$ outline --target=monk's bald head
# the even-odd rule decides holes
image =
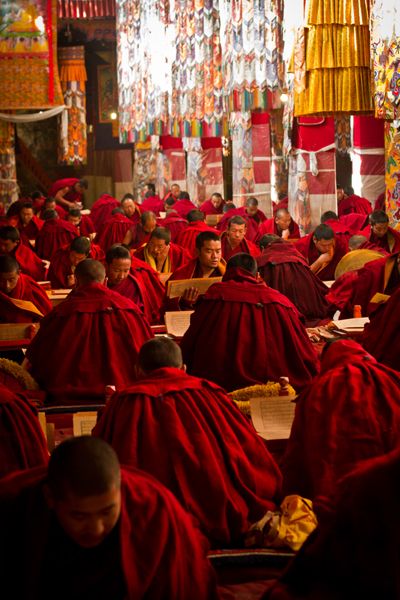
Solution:
[[[350,251],[358,249],[365,243],[368,241],[366,236],[364,236],[360,234],[356,234],[356,235],[351,236],[348,243]]]
[[[255,277],[257,273],[257,264],[254,258],[250,254],[244,253],[238,253],[230,258],[227,263],[226,270],[228,271],[234,268],[240,268],[250,273]]]
[[[156,337],[156,338],[149,340],[143,344],[140,350],[138,358],[139,366],[144,373],[148,373],[156,369],[167,367],[181,368],[183,364],[182,353],[180,348],[174,341],[167,337]]]
[[[18,283],[20,276],[20,266],[16,259],[12,255],[7,254],[3,255],[0,255],[0,292],[9,295],[16,287]]]
[[[260,238],[259,243],[259,248],[264,249],[273,243],[282,241],[280,237],[278,235],[274,234],[265,234]]]
[[[75,271],[75,275],[78,285],[86,285],[92,283],[104,283],[106,273],[103,265],[98,261],[90,259],[85,259],[78,264]]]
[[[0,273],[12,273],[17,272],[18,274],[20,270],[20,266],[17,260],[11,255],[0,255]]]

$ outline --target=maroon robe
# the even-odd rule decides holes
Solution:
[[[208,381],[191,376],[176,368],[161,368],[153,371],[133,386],[113,396],[93,431],[93,435],[101,437],[115,449],[121,463],[136,467],[152,475],[172,492],[184,508],[196,518],[202,531],[214,545],[238,544],[250,525],[261,518],[269,510],[275,510],[279,499],[281,479],[279,470],[261,438],[257,435],[252,426],[222,389]]]
[[[72,287],[68,283],[68,276],[72,274],[72,266],[70,260],[70,243],[56,251],[52,258],[47,277],[50,282],[53,289],[66,289]],[[102,262],[104,259],[104,253],[99,247],[92,243],[88,258]]]
[[[364,230],[368,225],[368,218],[364,215],[359,214],[355,213],[350,213],[339,217],[339,222],[346,226],[352,235],[359,234],[364,234],[362,230]],[[368,236],[365,232],[366,237],[369,237],[369,230],[368,232]]]
[[[310,269],[305,259],[290,242],[278,241],[268,245],[257,259],[259,273],[266,284],[277,290],[291,300],[310,326],[315,324],[315,320],[320,320],[333,315],[334,309],[325,297],[329,290],[325,285]]]
[[[112,211],[116,208],[121,206],[119,201],[113,197],[107,194],[102,194],[96,201],[93,205],[91,209],[90,217],[94,225],[97,232],[100,230],[101,226],[107,222],[111,216]]]
[[[141,292],[138,281],[136,279],[130,272],[126,278],[114,285],[108,282],[108,288],[126,298],[130,300],[138,307],[142,314],[144,314],[144,306]],[[150,324],[150,321],[147,315],[145,316]]]
[[[68,222],[61,219],[50,219],[45,222],[37,237],[35,248],[38,255],[42,258],[51,261],[52,257],[57,250],[70,243],[78,236],[78,232],[75,226]]]
[[[197,209],[197,205],[196,207],[190,200],[186,199],[179,199],[181,200],[177,200],[173,206],[173,208],[180,217],[186,218],[188,213],[192,211]]]
[[[191,324],[181,343],[185,363],[190,373],[202,377],[206,377],[230,391],[248,386],[277,380],[282,376],[288,376],[291,384],[298,390],[306,385],[318,371],[318,360],[296,308],[287,298],[241,269],[228,269],[222,282],[212,285],[198,304],[191,318]]]
[[[39,321],[42,317],[28,308],[19,307],[14,304],[13,300],[21,300],[32,303],[43,316],[49,313],[52,309],[52,305],[45,291],[30,277],[21,272],[16,286],[9,295],[0,291],[0,322],[5,323],[27,323]]]
[[[19,470],[47,464],[49,455],[45,438],[37,415],[37,411],[24,395],[15,393],[0,383],[0,477]]]
[[[268,219],[262,222],[259,226],[259,234],[258,238],[262,237],[265,234],[273,234],[277,235],[281,238],[283,232],[278,230],[278,227],[275,221],[275,216],[274,218]],[[296,239],[300,238],[300,233],[299,228],[296,222],[292,218],[291,220],[289,230],[290,233],[288,239]]]
[[[133,255],[131,257],[132,261],[131,268],[131,272],[138,282],[142,296],[142,300],[144,308],[144,313],[150,324],[156,324],[160,322],[165,289],[165,287],[161,282],[158,273],[144,261],[138,259]]]
[[[96,402],[104,400],[104,390],[106,385],[114,385],[120,388],[134,382],[136,378],[134,366],[141,346],[148,339],[153,337],[149,325],[134,303],[100,284],[91,284],[73,290],[65,300],[54,308],[49,315],[42,320],[40,329],[31,343],[26,355],[31,365],[31,373],[38,382],[53,397],[49,400],[54,403],[86,403],[93,398]]]
[[[141,247],[149,242],[151,236],[151,232],[146,232],[142,226],[140,222],[135,225],[131,225],[130,229],[132,233],[132,240],[130,244],[131,249],[136,249]]]
[[[115,571],[120,570],[125,588],[124,599],[129,600],[217,600],[215,576],[206,556],[208,544],[195,526],[193,520],[182,508],[170,492],[163,487],[154,479],[135,469],[121,467],[121,513],[117,526],[115,540],[111,559],[115,560]],[[11,475],[1,481],[0,506],[2,516],[0,545],[2,586],[13,591],[13,597],[28,600],[37,600],[50,596],[52,588],[48,585],[52,578],[50,554],[53,550],[56,556],[60,556],[61,550],[55,534],[55,518],[45,499],[43,487],[46,477],[46,468],[36,468]],[[104,543],[91,550],[79,548],[70,540],[71,553],[77,562],[84,560],[81,579],[69,571],[68,561],[64,564],[62,560],[57,564],[59,579],[55,584],[68,590],[68,598],[82,598],[82,590],[92,591],[94,582],[98,587],[103,575],[94,558]],[[110,600],[120,600],[120,595],[102,595],[94,597]],[[91,570],[84,569],[89,553]],[[78,589],[73,589],[73,581]]]
[[[342,236],[342,235],[346,238],[347,242],[352,235],[354,235],[352,229],[347,225],[339,220],[332,219],[328,219],[330,220],[325,221],[325,225],[329,226],[333,231],[336,237],[338,235]]]
[[[196,257],[196,239],[199,234],[205,231],[216,233],[215,229],[208,226],[205,222],[201,221],[197,221],[192,223],[189,223],[185,230],[184,230],[177,236],[176,241],[177,244],[186,249],[191,257]]]
[[[21,272],[31,277],[36,281],[42,281],[45,276],[45,268],[43,262],[31,249],[31,248],[20,242],[10,254],[12,256],[16,259],[20,266]]]
[[[90,235],[96,231],[95,228],[94,224],[91,218],[87,215],[82,215],[81,221],[78,227],[78,231],[80,236],[90,237]]]
[[[216,207],[212,204],[211,199],[209,199],[202,203],[200,207],[200,210],[205,216],[210,215],[223,214],[223,207],[225,203],[223,201],[221,204],[219,208],[214,208]]]
[[[370,232],[369,242],[373,243],[377,247],[384,250],[389,253],[400,252],[400,232],[390,227],[389,227],[387,232],[384,236],[380,238],[373,232],[372,227]]]
[[[122,243],[127,232],[132,226],[132,221],[124,215],[120,213],[116,213],[109,218],[98,231],[95,239],[95,243],[100,246],[105,253],[113,244]]]
[[[260,256],[260,251],[256,245],[246,238],[244,238],[236,248],[232,248],[228,239],[226,231],[221,236],[221,240],[222,256],[226,262],[233,256],[239,253],[247,253],[254,257]]]
[[[177,214],[172,213],[172,214],[167,215],[165,219],[158,219],[157,222],[158,226],[167,228],[171,234],[171,241],[175,243],[178,236],[181,231],[185,230],[189,223],[182,217]]]
[[[142,213],[148,211],[153,212],[157,216],[159,216],[159,213],[164,211],[164,203],[162,199],[157,195],[151,196],[145,198],[141,204],[140,207]]]
[[[278,202],[273,202],[273,215],[275,216],[277,211],[282,208],[288,210],[288,198],[287,196]]]
[[[83,202],[83,194],[74,190],[73,187],[77,182],[78,184],[80,180],[76,178],[64,178],[66,179],[61,179],[52,184],[48,195],[54,198],[58,191],[68,186],[70,189],[65,195],[64,197],[67,201],[72,202]]]
[[[25,227],[19,217],[15,225],[20,232],[20,236],[22,240],[29,243],[30,240],[36,240],[37,236],[38,236],[39,232],[43,226],[44,222],[35,215],[34,214],[31,220]]]
[[[259,232],[259,228],[260,224],[264,222],[266,218],[265,214],[260,210],[258,210],[255,216],[249,216],[247,212],[245,206],[239,208],[233,209],[227,212],[219,222],[216,228],[220,231],[224,231],[228,228],[229,220],[234,216],[240,216],[246,220],[247,225],[246,238],[252,242],[256,243],[260,237]]]
[[[346,214],[354,213],[366,215],[370,214],[372,211],[372,206],[370,202],[365,198],[359,196],[355,194],[353,194],[338,202],[338,215],[339,217]]]
[[[362,341],[364,348],[369,352],[380,362],[400,372],[400,350],[399,346],[400,314],[399,308],[400,294],[400,287],[398,287],[387,302],[379,306],[370,318],[370,323],[365,326]]]
[[[348,251],[348,241],[341,236],[335,235],[335,246],[333,258],[324,268],[317,273],[317,277],[324,281],[330,281],[335,279],[335,273],[336,267],[340,260]],[[301,238],[294,243],[296,248],[306,259],[309,265],[311,265],[317,260],[321,253],[317,249],[313,241],[313,232],[308,235]]]
[[[202,278],[204,277],[202,269],[198,259],[193,259],[172,273],[169,280],[180,280],[196,278]],[[193,304],[186,303],[184,299],[180,297],[173,298],[165,298],[164,306],[166,311],[189,310],[193,309]],[[225,266],[225,261],[221,260],[219,264],[208,277],[220,277],[224,275],[226,269]]]
[[[376,198],[374,206],[374,211],[379,210],[383,210],[385,213],[385,192],[383,192]]]
[[[185,249],[176,244],[171,241],[169,251],[169,256],[171,263],[171,273],[191,260],[190,256]],[[134,257],[146,263],[144,256],[144,246],[135,252]]]

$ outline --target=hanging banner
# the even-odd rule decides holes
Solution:
[[[385,154],[386,170],[385,174],[386,194],[386,212],[389,216],[390,224],[393,226],[400,222],[400,133],[399,129],[400,125],[400,121],[395,121],[391,122],[385,121]]]
[[[372,116],[353,116],[353,147],[352,151],[353,175],[353,185],[355,193],[369,200],[373,206],[377,198],[385,189],[385,167],[384,144],[384,122],[380,119],[376,119]]]
[[[16,171],[14,125],[0,120],[0,203],[4,208],[5,213],[10,204],[18,199],[18,189]]]
[[[233,194],[232,200],[237,207],[243,206],[249,196],[253,196],[255,183],[254,178],[252,143],[251,112],[244,113],[231,113],[231,120],[232,156]]]

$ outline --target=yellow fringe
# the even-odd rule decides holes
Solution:
[[[59,74],[60,80],[65,82],[70,81],[75,81],[82,82],[87,81],[87,74],[86,69],[84,63],[80,60],[73,60],[67,61],[63,60],[63,61],[59,68],[60,70]]]
[[[354,26],[349,27],[340,25],[327,25],[323,26],[312,27],[307,31],[306,52],[306,70],[322,68],[370,67],[370,46],[369,31],[368,27]]]
[[[332,24],[363,25],[369,26],[370,10],[370,0],[309,0],[307,18],[307,25]]]
[[[250,417],[250,399],[257,397],[267,397],[278,396],[282,388],[280,384],[275,382],[268,382],[267,384],[250,386],[248,387],[233,391],[228,394],[234,401],[243,414]],[[296,392],[292,386],[288,384],[285,388],[290,396],[295,396]]]

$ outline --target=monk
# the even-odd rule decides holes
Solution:
[[[385,212],[377,210],[373,212],[370,216],[371,233],[368,241],[389,253],[400,252],[400,232],[390,227],[389,226],[389,219]]]
[[[175,183],[173,183],[170,188],[170,189],[166,194],[164,197],[164,203],[169,198],[175,202],[178,200],[181,190],[179,184]]]
[[[400,372],[400,358],[397,346],[400,325],[399,316],[400,287],[397,287],[388,301],[378,307],[376,311],[371,314],[370,319],[370,323],[365,326],[362,342],[364,348],[374,356],[377,360],[394,369]]]
[[[36,281],[40,281],[44,279],[45,273],[45,267],[43,261],[27,246],[21,243],[20,233],[17,228],[10,226],[2,226],[0,229],[0,254],[8,254],[15,258],[19,265],[22,273],[28,275]]]
[[[95,236],[95,228],[93,223],[91,219],[88,215],[82,215],[80,209],[73,208],[69,210],[69,211],[65,219],[74,226],[77,230],[79,235],[87,237],[92,240]]]
[[[196,209],[189,212],[187,215],[188,226],[177,236],[176,243],[187,250],[188,254],[194,259],[196,256],[196,239],[199,233],[204,231],[215,232],[215,230],[204,223],[204,215],[200,210]]]
[[[127,246],[131,248],[136,249],[149,242],[151,234],[157,226],[156,215],[150,211],[145,211],[140,215],[140,220],[137,224],[130,227],[126,232],[122,242]]]
[[[60,219],[57,212],[52,210],[46,210],[43,215],[44,223],[36,239],[35,249],[39,257],[46,260],[51,260],[56,251],[60,248],[68,244],[76,237],[78,237],[78,232],[74,225],[62,219]]]
[[[192,211],[192,210],[196,210],[197,207],[191,202],[189,193],[185,191],[181,191],[179,195],[177,200],[173,206],[173,207],[177,214],[184,218],[187,218],[188,213]]]
[[[21,272],[20,266],[15,258],[11,255],[0,255],[0,322],[5,323],[29,323],[38,321],[51,311],[52,305],[45,291],[30,277]]]
[[[57,203],[61,205],[66,210],[82,205],[84,192],[88,187],[88,183],[86,179],[69,178],[58,180],[50,187],[49,196],[54,197]]]
[[[163,219],[158,219],[157,222],[158,226],[163,227],[169,230],[171,234],[171,241],[175,243],[178,236],[183,230],[185,230],[188,224],[187,220],[180,216],[179,217],[178,213],[174,210],[170,208],[166,211],[166,217]]]
[[[221,235],[222,249],[222,254],[225,261],[227,261],[236,254],[241,253],[248,253],[254,256],[259,256],[260,252],[256,245],[247,238],[247,221],[242,217],[237,215],[229,219],[227,230]]]
[[[352,228],[342,222],[334,211],[325,211],[321,216],[320,220],[321,224],[324,224],[330,227],[336,235],[343,235],[347,241],[352,236],[353,232]]]
[[[180,280],[198,278],[220,277],[224,275],[226,268],[226,263],[222,257],[221,242],[220,238],[216,231],[203,231],[196,236],[196,258],[192,260],[172,273],[170,280]],[[166,300],[166,310],[190,310],[199,298],[199,291],[194,287],[189,287],[184,290],[181,297],[169,299]]]
[[[154,324],[160,322],[160,313],[163,301],[164,291],[164,287],[161,283],[156,273],[147,264],[132,257],[128,249],[124,246],[118,244],[111,247],[108,251],[106,255],[107,286],[112,290],[133,301],[141,310],[150,324]]]
[[[121,206],[123,210],[125,215],[132,223],[137,224],[140,218],[141,210],[138,204],[136,203],[132,194],[126,193],[121,200]]]
[[[5,589],[12,590],[13,597],[29,600],[47,600],[55,596],[60,600],[86,598],[117,600],[159,600],[168,598],[176,600],[216,600],[215,577],[206,557],[207,544],[189,516],[170,493],[154,479],[139,471],[120,466],[115,452],[102,440],[87,435],[66,440],[53,451],[48,466],[15,473],[2,480],[0,498],[2,520],[0,548],[0,575]]]
[[[105,222],[98,232],[95,238],[95,243],[100,246],[105,253],[114,243],[122,243],[127,233],[132,226],[132,222],[125,214],[121,206],[113,209],[110,217],[106,223]]]
[[[274,234],[285,240],[292,239],[300,239],[300,233],[298,225],[292,218],[288,210],[282,208],[277,210],[273,218],[264,220],[259,226],[259,238],[265,234]]]
[[[120,204],[119,201],[115,198],[107,194],[102,194],[95,202],[91,208],[90,217],[94,225],[96,231],[99,231],[102,225],[107,222],[111,215],[113,209],[121,205]]]
[[[156,194],[156,189],[154,183],[146,183],[144,191],[144,198],[140,206],[141,212],[149,211],[154,213],[158,217],[160,213],[164,211],[164,203],[162,199]]]
[[[266,510],[276,510],[280,489],[280,472],[265,445],[252,426],[222,389],[207,380],[186,375],[179,346],[169,338],[159,337],[144,343],[139,354],[139,366],[142,376],[136,384],[113,396],[93,431],[93,435],[101,437],[115,449],[121,462],[149,473],[172,492],[184,508],[196,518],[202,531],[214,546],[239,544],[251,524],[264,516]],[[164,448],[161,455],[158,447]]]
[[[246,254],[239,254],[230,259],[222,282],[211,286],[198,304],[191,318],[191,324],[181,343],[185,363],[190,374],[210,379],[229,391],[269,381],[276,381],[282,376],[288,376],[293,387],[298,390],[305,386],[318,371],[318,360],[296,308],[285,296],[270,288],[263,282],[256,279],[257,264],[254,258]]]
[[[144,341],[152,337],[152,333],[148,324],[134,303],[104,286],[105,270],[100,262],[87,259],[78,264],[75,270],[76,287],[63,302],[53,308],[52,312],[42,321],[40,329],[31,343],[26,354],[33,377],[50,394],[49,402],[55,404],[70,404],[104,400],[104,390],[107,385],[119,387],[128,385],[136,379],[134,367],[139,349]]]
[[[258,207],[259,204],[257,198],[251,197],[246,200],[245,206],[234,208],[228,211],[229,214],[225,214],[218,225],[219,230],[224,231],[229,225],[230,218],[236,215],[244,218],[247,225],[247,239],[256,244],[260,236],[259,233],[259,227],[266,219],[265,215]]]
[[[135,257],[146,262],[156,271],[160,273],[170,273],[174,271],[185,264],[190,261],[190,256],[187,251],[171,241],[171,236],[170,231],[164,228],[158,227],[152,231],[149,242],[146,245],[135,252]]]
[[[31,202],[24,202],[21,206],[16,223],[16,227],[17,227],[20,233],[21,240],[28,244],[33,242],[33,244],[35,243],[37,236],[43,225],[43,221],[37,217],[34,213],[33,206]]]
[[[77,265],[82,261],[90,257],[91,245],[90,240],[85,237],[77,237],[69,244],[56,251],[51,261],[48,273],[48,279],[51,283],[52,289],[70,289],[74,288],[76,284],[75,271]]]
[[[217,192],[212,194],[210,199],[206,201],[201,204],[200,209],[205,216],[210,215],[221,214],[222,216],[223,212],[224,200],[221,194]]]
[[[17,394],[0,383],[0,478],[17,470],[32,468],[47,464],[49,455],[45,438],[38,418],[36,409],[22,393]]]
[[[312,272],[318,276],[323,281],[335,280],[335,269],[342,256],[348,252],[348,242],[334,233],[331,227],[325,224],[320,224],[313,232],[306,236],[295,242],[295,247],[306,259]]]
[[[369,200],[359,196],[354,193],[354,190],[351,186],[343,187],[338,186],[337,191],[338,213],[339,217],[346,214],[354,213],[367,215],[372,212],[372,206]]]
[[[329,290],[325,284],[313,273],[304,258],[292,244],[275,235],[263,235],[259,242],[262,253],[256,260],[260,275],[267,285],[277,290],[288,298],[305,318],[307,326],[312,327],[319,321],[333,315],[335,310],[325,297]]]
[[[41,220],[43,220],[43,216],[46,211],[48,210],[52,210],[57,212],[60,219],[65,219],[68,213],[69,212],[62,207],[63,206],[58,205],[53,197],[47,197],[45,199],[39,215]]]

